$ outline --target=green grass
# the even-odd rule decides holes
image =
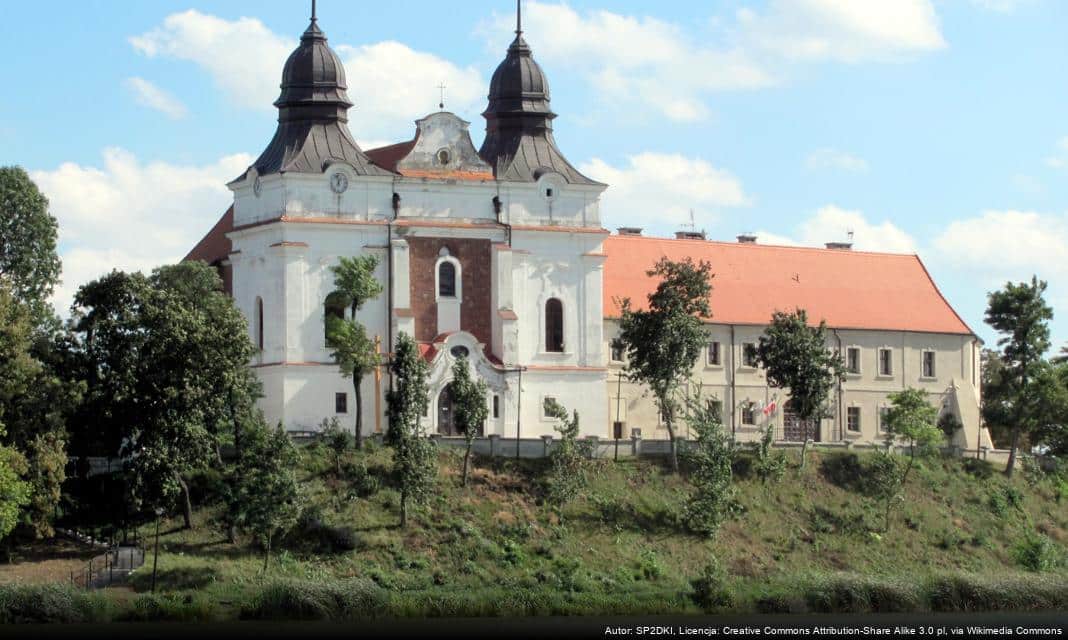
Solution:
[[[925,459],[912,474],[904,502],[895,509],[890,532],[883,531],[883,509],[863,488],[864,455],[814,452],[803,476],[796,470],[796,451],[782,482],[765,484],[746,475],[744,461],[736,465],[739,512],[712,540],[687,534],[676,519],[689,487],[659,464],[647,461],[595,462],[588,491],[557,515],[541,504],[535,482],[544,462],[477,459],[469,488],[459,487],[459,455],[442,451],[437,497],[410,518],[408,530],[398,529],[398,491],[389,482],[390,452],[376,447],[369,452],[349,454],[351,463],[363,463],[379,488],[368,496],[366,479],[335,478],[329,453],[307,449],[301,474],[308,500],[325,526],[353,530],[340,550],[330,536],[293,534],[263,573],[261,553],[246,539],[230,545],[219,523],[219,505],[200,507],[192,530],[176,530],[178,519],[163,522],[156,596],[145,594],[151,582],[151,559],[133,576],[134,599],[92,595],[90,604],[70,605],[85,615],[118,619],[202,620],[248,618],[344,619],[381,616],[451,616],[697,613],[703,610],[810,612],[1068,608],[1068,568],[1064,564],[1068,511],[1057,499],[1059,486],[1055,480],[1011,481],[955,459]],[[695,596],[694,583],[711,563],[719,568],[711,590]],[[0,588],[0,617],[12,596]]]

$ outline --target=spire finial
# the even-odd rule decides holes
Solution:
[[[517,6],[517,17],[516,35],[518,36],[522,34],[521,17],[521,0],[517,0],[516,4]]]
[[[439,109],[444,110],[445,91],[447,87],[445,82],[443,80],[438,86],[440,92],[440,96]]]
[[[317,21],[316,10],[316,0],[312,0],[311,3],[311,19],[312,23]]]

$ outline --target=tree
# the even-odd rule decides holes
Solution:
[[[706,337],[702,326],[703,320],[711,318],[709,299],[711,291],[711,265],[703,260],[696,265],[690,257],[675,263],[664,256],[646,275],[661,279],[655,291],[648,295],[648,309],[632,309],[629,298],[623,299],[619,338],[627,353],[626,373],[629,380],[645,383],[654,394],[670,438],[672,469],[678,473],[678,448],[675,429],[676,391],[692,370],[704,347]]]
[[[998,341],[1005,370],[1006,381],[1005,402],[1009,405],[1012,416],[1010,453],[1005,472],[1008,477],[1013,475],[1021,435],[1031,432],[1036,426],[1035,406],[1028,400],[1034,396],[1033,384],[1045,353],[1050,348],[1050,333],[1048,325],[1053,316],[1052,309],[1045,302],[1043,295],[1048,284],[1032,276],[1031,283],[1006,283],[1004,289],[989,293],[985,321],[1003,336]]]
[[[768,385],[789,389],[791,406],[806,427],[805,440],[802,447],[800,469],[805,469],[808,443],[813,434],[809,433],[811,422],[821,419],[831,391],[843,374],[840,357],[827,348],[826,323],[822,320],[817,327],[810,326],[806,311],[799,308],[794,313],[774,312],[771,323],[760,337],[756,357],[766,372]]]
[[[454,419],[456,425],[464,436],[466,443],[462,474],[462,486],[467,486],[469,463],[473,443],[475,438],[481,435],[489,412],[487,401],[487,386],[483,379],[473,380],[470,373],[470,366],[467,358],[462,356],[456,359],[452,368],[453,379],[449,387],[453,399]]]
[[[1043,447],[1047,454],[1060,457],[1068,453],[1068,362],[1057,364],[1044,362],[1036,370],[1032,385],[1032,393],[1028,396],[1026,413],[1032,417],[1029,435],[1030,444]]]
[[[891,458],[892,465],[880,458],[876,459],[870,475],[870,483],[875,493],[886,500],[885,527],[889,531],[891,510],[895,498],[903,493],[917,457],[928,453],[943,440],[944,434],[938,423],[938,409],[929,403],[925,392],[919,389],[909,388],[887,396],[891,403],[886,416],[886,441],[888,449],[897,440],[903,440],[909,446],[909,456],[904,468]]]
[[[62,486],[66,478],[65,467],[68,459],[64,441],[61,435],[55,432],[46,432],[36,436],[29,447],[27,479],[31,487],[31,500],[26,511],[26,518],[36,538],[50,538],[55,534],[52,524],[56,506],[60,504],[62,493]]]
[[[417,345],[411,337],[402,332],[398,336],[395,352],[391,364],[391,371],[395,379],[394,389],[387,393],[387,401],[389,421],[388,440],[394,450],[394,474],[401,493],[400,508],[400,524],[403,529],[407,525],[408,507],[410,503],[423,503],[429,498],[437,473],[437,458],[434,444],[423,436],[420,420],[425,413],[428,403],[427,379],[428,369],[426,362],[419,355]]]
[[[24,456],[12,447],[0,446],[0,539],[4,539],[14,528],[18,522],[22,509],[30,503],[32,486],[21,477],[28,471]],[[4,436],[4,429],[0,424],[0,436]]]
[[[381,294],[383,288],[373,274],[378,265],[378,258],[370,255],[353,258],[344,257],[331,269],[335,276],[335,293],[349,305],[351,315],[347,320],[330,315],[327,320],[327,330],[328,344],[334,348],[332,355],[344,376],[352,378],[354,387],[355,401],[355,442],[357,450],[362,448],[362,408],[363,404],[361,385],[364,376],[381,364],[373,340],[367,336],[365,327],[357,321],[356,314],[363,304]]]
[[[243,433],[244,446],[236,467],[235,479],[227,499],[237,527],[253,536],[264,548],[263,571],[267,570],[274,539],[295,526],[301,511],[302,498],[296,476],[299,454],[280,424],[273,430],[261,421]]]
[[[730,439],[724,430],[715,407],[702,401],[699,389],[687,397],[685,419],[692,433],[696,433],[696,442],[685,453],[688,469],[688,477],[692,490],[687,500],[683,515],[687,528],[692,532],[710,537],[714,536],[733,508],[735,492],[732,483],[732,448]]]
[[[57,221],[48,211],[48,201],[21,167],[0,167],[0,282],[11,288],[15,297],[28,305],[35,318],[40,318],[47,311],[47,300],[59,279],[61,264],[56,252],[57,234]]]
[[[575,410],[570,417],[566,408],[552,399],[546,399],[545,414],[552,417],[557,421],[555,430],[560,434],[560,438],[550,452],[550,466],[546,481],[546,501],[559,511],[563,506],[577,497],[587,485],[588,459],[591,453],[589,442],[579,442],[578,435],[580,430],[579,415]]]
[[[167,507],[181,496],[186,527],[191,526],[192,507],[185,475],[217,458],[222,426],[236,424],[234,406],[252,406],[253,398],[234,398],[255,390],[243,372],[254,350],[247,334],[247,323],[225,293],[217,273],[205,263],[193,262],[159,268],[149,277],[116,271],[82,287],[76,295],[72,319],[87,386],[86,400],[81,406],[78,438],[82,456],[94,448],[102,455],[128,454],[133,507]]]
[[[782,479],[786,469],[786,459],[785,452],[773,449],[774,433],[774,428],[771,423],[761,430],[761,436],[754,465],[754,471],[761,480],[762,484],[766,484],[768,480],[778,481]]]

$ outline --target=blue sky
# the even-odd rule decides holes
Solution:
[[[987,292],[1005,282],[1037,275],[1049,281],[1057,349],[1068,340],[1068,57],[1068,3],[1046,0],[836,0],[660,2],[570,0],[566,2],[525,2],[525,34],[551,82],[558,143],[572,162],[610,185],[603,209],[605,226],[637,225],[667,236],[693,217],[716,240],[753,230],[766,242],[818,245],[853,231],[857,249],[919,252],[949,301],[990,345],[994,337],[981,321]],[[179,258],[209,228],[231,199],[223,183],[239,174],[271,137],[281,64],[307,24],[308,1],[56,1],[45,10],[30,3],[7,3],[0,33],[5,99],[0,102],[0,163],[26,166],[50,198],[60,223],[65,275],[55,301],[65,307],[77,285],[111,268],[144,268]],[[471,122],[476,145],[481,141],[487,81],[511,37],[514,4],[502,1],[359,3],[319,0],[320,24],[347,65],[353,109],[350,125],[357,139],[371,146],[410,138],[415,118],[437,109],[439,82],[447,83],[447,107]]]

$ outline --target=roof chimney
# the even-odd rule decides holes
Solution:
[[[642,236],[642,228],[636,227],[619,227],[617,230],[619,236]]]
[[[684,230],[682,231],[677,231],[675,234],[676,239],[702,240],[706,240],[706,233],[703,231],[688,231]]]
[[[828,242],[824,244],[828,250],[843,250],[848,251],[852,249],[852,242]]]
[[[742,244],[757,244],[757,236],[752,233],[744,233],[737,236],[737,241]]]

